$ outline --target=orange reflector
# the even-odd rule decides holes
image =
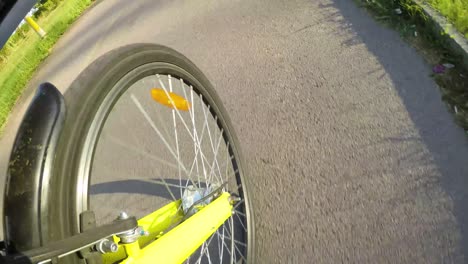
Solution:
[[[162,104],[168,107],[177,109],[179,110],[188,111],[190,107],[190,103],[184,98],[183,97],[172,92],[166,93],[163,89],[157,88],[153,88],[155,89],[151,89],[151,95],[153,99],[157,102]]]

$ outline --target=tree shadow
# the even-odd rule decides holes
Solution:
[[[457,126],[441,99],[440,91],[430,76],[430,68],[416,52],[398,37],[398,33],[391,30],[382,30],[364,9],[357,7],[355,2],[344,0],[332,0],[331,4],[321,5],[322,12],[329,12],[329,17],[340,24],[340,30],[335,33],[346,31],[353,35],[341,44],[351,48],[357,45],[364,45],[375,57],[383,69],[381,69],[391,80],[408,113],[411,120],[418,131],[419,138],[405,136],[386,139],[391,144],[397,144],[402,141],[413,140],[421,141],[429,151],[431,157],[427,158],[432,164],[436,165],[438,172],[435,181],[429,179],[430,184],[440,187],[448,196],[453,204],[451,210],[457,221],[459,232],[461,236],[460,255],[465,255],[468,247],[468,141],[463,129]],[[418,73],[427,71],[427,76],[421,77],[421,74],[413,75],[413,70]]]
[[[85,51],[89,50],[97,43],[99,43],[103,36],[107,36],[117,32],[124,34],[126,33],[121,30],[123,21],[129,26],[133,25],[138,22],[138,18],[143,18],[158,10],[163,10],[166,5],[171,1],[160,0],[156,1],[147,1],[130,4],[128,1],[113,1],[111,8],[107,8],[104,12],[100,13],[96,10],[91,9],[87,12],[96,12],[100,15],[88,14],[85,21],[94,28],[91,30],[85,26],[73,32],[73,38],[64,38],[60,45],[56,46],[52,55],[54,60],[47,60],[48,66],[44,68],[44,76],[49,76],[53,73],[56,74],[62,69],[66,68],[76,60],[71,58],[79,57]],[[58,53],[61,56],[53,56]],[[74,30],[73,26],[70,30]]]
[[[192,183],[186,180],[182,180],[182,184],[178,179],[165,179],[159,178],[157,179],[132,179],[108,182],[94,184],[90,186],[90,195],[109,194],[121,193],[132,194],[140,194],[161,197],[169,200],[173,199],[172,195],[174,195],[175,199],[180,199],[180,191],[179,185],[186,186],[192,185]],[[202,182],[197,184],[202,188],[206,188],[206,183]]]

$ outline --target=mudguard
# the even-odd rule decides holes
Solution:
[[[22,251],[42,246],[43,242],[41,234],[47,231],[48,227],[44,226],[45,221],[39,220],[47,218],[47,206],[48,184],[50,180],[57,142],[65,117],[65,105],[63,97],[56,87],[49,83],[45,83],[40,85],[22,121],[15,139],[9,162],[5,187],[4,210],[4,232],[7,249],[13,251]]]

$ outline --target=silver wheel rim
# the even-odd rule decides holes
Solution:
[[[154,137],[159,138],[168,152],[170,158],[176,161],[174,169],[178,178],[178,184],[169,183],[167,179],[161,178],[158,183],[164,186],[173,200],[180,198],[184,190],[190,185],[201,185],[203,181],[207,186],[227,182],[227,189],[240,195],[242,199],[235,207],[235,214],[203,244],[196,254],[187,260],[188,263],[233,263],[246,262],[250,233],[249,209],[244,191],[243,182],[239,182],[241,177],[240,172],[237,168],[238,160],[234,157],[233,150],[226,131],[220,127],[220,120],[214,113],[211,106],[206,104],[206,98],[195,88],[184,79],[169,74],[155,73],[149,73],[148,70],[175,66],[164,63],[152,63],[138,67],[121,79],[105,98],[103,103],[98,110],[87,135],[80,160],[77,194],[78,194],[76,208],[79,213],[88,209],[88,189],[83,186],[88,186],[95,153],[100,140],[100,135],[105,126],[111,108],[117,107],[123,92],[129,95],[129,100],[152,129]],[[172,118],[172,122],[156,122],[142,100],[141,95],[134,93],[133,89],[150,89],[156,87],[160,88],[167,94],[174,92],[182,96],[190,102],[189,110],[184,113],[180,110],[164,106]],[[181,141],[184,135],[191,138],[194,158],[189,164],[181,158]],[[146,71],[147,76],[140,79],[129,87],[135,79],[137,73]],[[216,158],[223,146],[225,147],[223,158],[224,164]],[[198,122],[196,116],[202,116],[202,126],[201,132],[197,127]],[[241,230],[243,240],[237,238],[238,228]],[[161,162],[162,158],[153,156],[151,160]],[[212,253],[213,244],[218,248],[217,254]],[[213,155],[213,159],[208,158],[207,149]],[[228,177],[235,178],[235,184],[229,181]],[[207,143],[208,148],[202,148],[203,141]],[[148,81],[154,81],[153,85],[147,86]],[[183,177],[188,175],[188,179],[184,183]],[[166,128],[162,128],[160,124],[167,124]],[[179,188],[179,192],[175,193],[173,189]],[[172,128],[172,132],[168,128],[170,124]],[[172,133],[172,139],[168,137]],[[147,87],[136,87],[142,85]]]

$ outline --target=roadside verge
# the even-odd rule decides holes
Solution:
[[[441,97],[450,112],[453,113],[455,121],[468,133],[468,43],[466,38],[443,16],[427,3],[422,0],[397,0],[393,1],[381,0],[354,0],[361,6],[367,9],[370,14],[377,20],[387,26],[399,32],[401,37],[420,53],[426,61],[432,67],[428,69],[428,75],[432,76],[440,88]]]
[[[0,135],[2,131],[9,115],[13,107],[22,93],[30,79],[43,60],[49,55],[53,46],[74,21],[93,3],[93,0],[68,0],[62,2],[49,14],[38,21],[47,33],[46,37],[42,39],[31,30],[25,34],[17,41],[11,43],[7,42],[7,46],[3,48],[3,55],[0,61]],[[8,54],[4,51],[8,47]]]
[[[443,16],[436,10],[434,9],[428,4],[418,0],[413,0],[422,10],[425,16],[429,19],[433,26],[434,34],[438,34],[442,38],[449,44],[448,48],[455,54],[460,55],[460,60],[465,68],[468,69],[468,40]]]

